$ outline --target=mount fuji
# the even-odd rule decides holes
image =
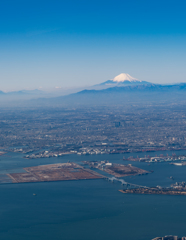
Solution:
[[[142,85],[151,84],[150,82],[142,81],[135,78],[126,73],[122,73],[118,75],[117,76],[110,80],[108,80],[100,84],[94,85],[94,86],[90,88],[92,89],[99,90],[108,88],[113,87],[120,87],[134,85]]]

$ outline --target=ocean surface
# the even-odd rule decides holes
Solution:
[[[24,159],[20,153],[8,153],[0,157],[0,177],[1,181],[0,188],[0,240],[7,240],[69,240],[149,240],[158,236],[171,235],[186,236],[186,196],[141,195],[125,194],[120,193],[118,190],[124,187],[118,182],[110,182],[105,179],[93,180],[64,181],[52,182],[30,183],[12,184],[4,174],[12,172],[21,172],[23,167],[34,166],[45,164],[71,161],[82,164],[81,161],[87,160],[108,160],[114,163],[126,164],[131,163],[136,166],[148,170],[153,170],[154,172],[150,174],[141,176],[125,177],[123,179],[128,182],[148,186],[157,186],[155,185],[168,186],[175,182],[186,181],[186,166],[175,166],[168,163],[143,163],[123,161],[123,156],[146,156],[145,153],[131,154],[99,155],[87,155],[83,156],[71,155],[56,158],[30,159]],[[152,156],[162,154],[173,154],[170,152],[146,153]],[[180,151],[175,154],[186,154],[186,151]],[[174,180],[169,179],[170,175],[174,177]]]

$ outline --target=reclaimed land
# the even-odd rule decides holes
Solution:
[[[172,188],[158,188],[154,187],[156,188],[136,188],[123,190],[119,190],[120,192],[125,193],[142,194],[153,194],[170,195],[186,195],[186,189],[177,190]]]
[[[126,165],[120,164],[116,164],[110,163],[107,161],[100,161],[102,162],[96,161],[84,161],[82,162],[86,165],[88,165],[92,168],[96,168],[102,171],[104,171],[116,177],[121,177],[137,175],[141,175],[151,173],[147,171],[146,170],[135,167],[130,164]]]
[[[75,163],[59,163],[57,164],[42,165],[38,166],[25,168],[23,169],[27,172],[23,173],[15,173],[7,174],[12,180],[13,183],[35,182],[52,181],[74,180],[87,179],[93,179],[104,178],[106,177],[96,172],[89,169],[86,169],[79,165]]]
[[[103,171],[104,171],[110,174],[115,176],[116,177],[132,176],[137,175],[141,175],[151,173],[147,171],[146,170],[135,167],[131,165],[127,165],[115,164],[111,165],[113,166],[109,166],[103,169]]]

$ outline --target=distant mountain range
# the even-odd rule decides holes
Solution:
[[[75,105],[110,105],[136,104],[141,104],[162,103],[162,104],[166,103],[171,104],[177,101],[182,102],[186,102],[186,83],[171,84],[167,85],[159,84],[155,84],[148,82],[139,80],[132,77],[128,74],[122,73],[113,79],[91,87],[81,91],[65,96],[50,99],[50,104],[54,104]]]
[[[94,89],[90,90],[88,89],[81,91],[75,94],[82,94],[87,93],[85,94],[91,93],[95,93],[100,94],[104,93],[125,92],[137,92],[135,91],[142,92],[162,92],[177,91],[181,91],[186,90],[186,83],[183,83],[171,85],[164,85],[158,84],[147,83],[143,84],[137,84],[139,85],[133,84],[125,86],[121,86],[121,85],[98,90]]]
[[[15,91],[4,93],[6,92],[0,91],[0,94],[9,95],[29,95],[27,94],[32,95],[38,95],[43,93],[43,91],[37,89],[33,90],[25,90]]]
[[[144,81],[139,80],[130,76],[130,75],[125,73],[121,73],[111,80],[107,80],[107,81],[100,84],[98,84],[86,89],[79,92],[76,94],[93,94],[91,93],[98,94],[114,93],[123,92],[123,93],[130,92],[157,92],[162,91],[166,92],[171,91],[175,91],[186,90],[186,83],[170,84],[166,85],[162,84],[155,84],[150,82]]]
[[[38,90],[25,90],[16,92],[12,92],[6,93],[0,92],[1,99],[4,99],[4,96],[6,96],[7,101],[16,99],[18,100],[31,99],[35,99],[30,102],[26,102],[23,104],[34,104],[38,106],[42,106],[73,105],[113,105],[133,103],[137,104],[144,103],[168,103],[174,103],[174,101],[185,102],[186,104],[186,83],[171,84],[167,85],[159,84],[155,84],[148,82],[139,80],[132,77],[128,74],[122,73],[113,79],[93,86],[81,91],[64,96],[56,97],[52,97],[46,93],[42,91]]]
[[[22,101],[42,97],[47,97],[47,94],[44,92],[37,89],[33,90],[24,90],[18,91],[6,92],[0,91],[0,104],[4,104],[8,102],[16,103],[14,102],[18,101]]]
[[[122,87],[115,87],[99,90],[84,90],[77,93],[71,94],[70,95],[46,99],[46,98],[35,99],[32,103],[34,103],[38,106],[51,106],[49,107],[56,106],[76,107],[85,106],[108,106],[115,105],[113,106],[129,105],[133,104],[137,105],[156,104],[165,104],[186,103],[186,84],[165,85],[147,84],[142,85],[134,85]]]

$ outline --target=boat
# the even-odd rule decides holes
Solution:
[[[173,165],[178,166],[183,166],[183,163],[172,163]]]

